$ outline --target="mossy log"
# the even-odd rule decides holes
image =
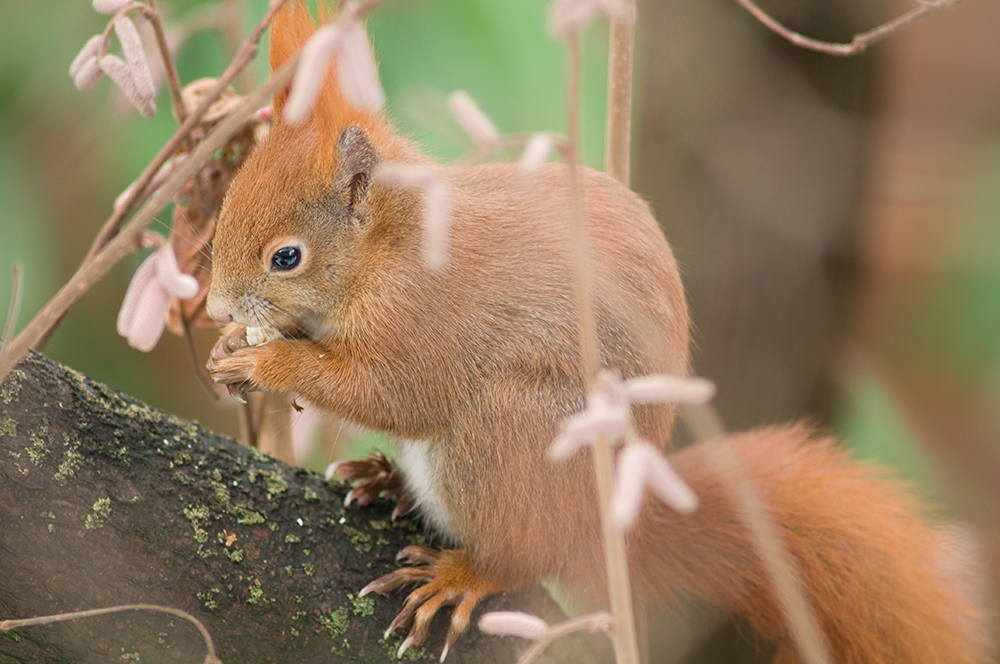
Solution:
[[[168,415],[33,353],[0,385],[0,619],[20,618],[132,603],[157,604],[190,612],[205,624],[225,664],[281,662],[394,662],[403,634],[383,638],[383,632],[401,606],[402,596],[358,598],[357,593],[367,582],[395,568],[394,556],[405,545],[425,542],[425,530],[416,521],[389,522],[390,504],[343,508],[346,486],[328,484],[321,476],[274,460],[180,418]],[[190,623],[172,616],[145,612],[132,612],[0,632],[0,663],[202,662],[205,654],[204,640]],[[527,644],[519,639],[484,636],[473,626],[449,654],[448,661],[513,663]],[[525,610],[555,621],[562,617],[547,596],[538,590],[491,598],[478,611],[505,609]],[[585,662],[603,658],[603,635],[554,643],[548,654],[559,661]],[[439,614],[427,644],[406,653],[406,660],[436,662],[442,648],[447,616]]]

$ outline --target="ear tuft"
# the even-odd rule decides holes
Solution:
[[[336,62],[331,61],[321,90],[315,102],[310,122],[315,126],[319,140],[315,166],[317,171],[330,174],[340,161],[340,138],[352,127],[359,132],[362,138],[370,147],[374,144],[384,151],[393,143],[393,132],[379,113],[357,108],[350,104],[343,95],[337,73]],[[271,46],[269,59],[272,72],[294,54],[299,51],[316,31],[316,25],[303,0],[291,0],[279,11],[272,23],[270,42]],[[274,122],[280,124],[289,89],[287,88],[274,95],[273,104]],[[335,19],[335,11],[320,1],[319,10],[321,19],[325,21]]]
[[[316,30],[316,26],[303,0],[294,0],[285,4],[273,19],[270,30],[269,64],[272,73],[281,66],[287,59],[300,50]],[[287,87],[274,95],[272,104],[274,123],[280,123],[284,106],[288,96],[289,88]]]

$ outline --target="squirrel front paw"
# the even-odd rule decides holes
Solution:
[[[229,393],[234,400],[245,403],[242,393],[259,388],[253,380],[259,354],[258,347],[250,345],[247,340],[247,329],[243,324],[231,323],[223,329],[222,334],[210,353],[206,367],[213,381],[227,386]]]

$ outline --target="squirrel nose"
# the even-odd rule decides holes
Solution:
[[[218,298],[214,297],[214,293],[210,290],[206,299],[205,307],[208,314],[213,320],[222,323],[227,323],[232,321],[233,317],[231,312],[225,310],[225,307],[221,306]]]

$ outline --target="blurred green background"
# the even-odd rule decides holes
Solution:
[[[890,465],[937,505],[975,527],[996,570],[1000,540],[995,517],[1000,501],[1000,48],[990,26],[1000,25],[1000,3],[972,0],[935,15],[851,61],[794,50],[725,0],[646,0],[639,3],[633,187],[650,201],[682,264],[694,317],[695,371],[718,381],[720,408],[731,427],[742,428],[804,417],[834,428],[863,454]],[[4,1],[0,26],[0,303],[6,311],[12,261],[25,265],[21,327],[75,270],[114,201],[176,128],[161,90],[158,116],[147,121],[123,105],[106,80],[86,95],[75,90],[66,70],[79,48],[106,23],[85,0]],[[369,19],[394,122],[439,159],[454,159],[471,147],[445,108],[446,94],[464,88],[506,133],[564,127],[564,49],[547,35],[543,0],[394,0]],[[52,357],[166,410],[197,419],[221,432],[236,433],[235,411],[228,399],[213,401],[195,382],[182,341],[168,335],[150,355],[133,351],[116,335],[114,317],[138,256],[120,266],[76,305],[45,351]],[[235,32],[245,34],[264,12],[267,1],[208,3],[162,0],[171,25],[214,20],[218,9],[235,12],[237,28],[196,32],[177,55],[182,82],[219,74],[227,63]],[[801,33],[841,41],[910,7],[905,2],[774,0],[766,7]],[[597,25],[585,35],[585,159],[592,167],[602,167],[607,26]],[[196,338],[202,359],[214,340],[209,331]],[[263,58],[240,85],[263,80]],[[164,210],[158,229],[165,231],[171,215]]]

